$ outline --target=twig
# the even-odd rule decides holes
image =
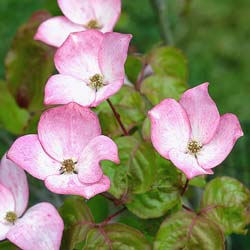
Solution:
[[[115,213],[111,215],[102,222],[99,224],[97,225],[101,226],[104,226],[105,225],[114,218],[126,210],[126,207],[123,207],[123,208],[119,210]]]
[[[188,211],[193,212],[193,210],[185,205],[183,204],[182,203],[182,208],[183,208]]]
[[[121,128],[125,136],[128,136],[129,134],[125,127],[124,126],[120,118],[120,116],[117,112],[115,108],[110,100],[111,99],[107,99],[107,101],[113,112],[116,119],[119,124],[119,125]]]
[[[166,45],[173,45],[174,43],[171,30],[170,27],[168,17],[167,5],[167,1],[165,0],[151,0],[151,2],[155,10],[157,16],[161,31],[161,35]]]
[[[181,196],[185,195],[184,194],[187,190],[189,182],[189,180],[187,179],[181,193]]]

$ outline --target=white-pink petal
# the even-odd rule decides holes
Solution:
[[[101,130],[100,126],[99,121],[96,114],[89,109],[83,107],[76,103],[71,103],[65,105],[49,109],[43,113],[40,119],[38,126],[38,133],[39,139],[43,147],[48,154],[57,160],[61,162],[68,159],[78,160],[81,153],[90,140],[97,136],[101,135]]]
[[[93,107],[95,107],[99,105],[99,104],[113,95],[121,88],[124,82],[123,80],[116,80],[111,83],[106,85],[101,88],[96,92],[96,96],[95,101],[90,105]]]
[[[172,149],[169,153],[169,158],[175,166],[179,169],[185,174],[188,179],[191,179],[196,176],[206,174],[213,174],[213,171],[209,170],[210,169],[206,170],[199,166],[197,161],[195,157],[194,156],[187,153],[184,153],[175,149]]]
[[[92,1],[94,0],[88,1],[90,0],[58,0],[58,4],[64,15],[69,19],[74,22],[78,24],[86,24],[91,20],[96,19],[95,13],[94,11]]]
[[[160,154],[165,158],[169,159],[169,151],[172,149],[177,149],[180,151],[185,152],[190,138],[190,127],[186,112],[184,110],[178,102],[173,99],[168,98],[164,100],[159,104],[149,111],[149,117],[151,121],[151,138],[153,145]]]
[[[100,166],[100,161],[103,160],[109,160],[114,162],[118,164],[119,163],[118,150],[117,146],[110,138],[101,135],[92,139],[84,149],[79,160],[77,165],[78,171],[78,176],[79,180],[83,183],[92,183],[97,182],[101,179],[103,174],[102,170]]]
[[[94,30],[88,30],[86,31],[73,33],[69,35],[69,36],[61,47],[57,51],[55,55],[54,62],[55,60],[55,65],[60,74],[69,75],[79,79],[81,79],[87,82],[89,81],[89,78],[96,74],[101,74],[98,62],[98,54],[100,46],[103,40],[104,36],[101,32]]]
[[[15,201],[13,196],[10,190],[6,187],[1,184],[0,185],[0,222],[5,222],[5,217],[7,212],[15,212]]]
[[[39,203],[28,210],[23,217],[16,222],[15,226],[13,226],[7,235],[8,240],[24,250],[59,250],[61,242],[62,234],[64,226],[63,221],[55,208],[51,204],[47,203]]]
[[[231,114],[226,114],[221,116],[220,120],[219,125],[214,136],[210,142],[206,145],[204,145],[202,149],[198,155],[198,161],[201,166],[205,169],[209,169],[214,167],[220,164],[228,155],[231,151],[234,145],[239,137],[243,136],[243,132],[238,119],[235,115]]]
[[[0,222],[0,241],[6,239],[6,236],[8,232],[11,228],[12,226],[13,228],[13,225],[9,223]],[[5,250],[4,248],[3,250]]]
[[[62,194],[79,195],[84,197],[88,199],[100,193],[107,191],[110,187],[110,183],[109,179],[105,176],[102,177],[98,182],[90,184],[84,184],[80,182],[76,174],[61,174],[63,175],[58,175],[50,176],[45,180],[45,184],[47,188],[51,191],[55,193]]]
[[[100,30],[103,32],[107,32],[112,31],[115,24],[117,22],[121,12],[121,0],[104,0],[106,1],[100,0],[92,0],[92,6],[95,13],[96,20],[100,23],[102,27],[101,28]]]
[[[45,105],[58,104],[66,104],[70,102],[75,102],[85,107],[93,106],[91,105],[93,104],[95,100],[96,94],[95,90],[94,90],[88,86],[87,85],[84,81],[67,75],[58,74],[49,78],[49,79],[45,87],[45,96],[44,101]]]
[[[109,83],[116,80],[124,80],[124,66],[127,56],[128,51],[129,43],[132,37],[132,35],[128,34],[122,34],[113,32],[109,32],[104,34],[104,38],[100,48],[99,55],[99,63],[102,73],[105,77],[105,81]]]
[[[41,145],[37,135],[26,135],[17,139],[12,145],[7,154],[7,158],[8,158],[16,164],[28,172],[28,173],[37,178],[43,180],[48,176],[58,173],[61,166],[61,164],[53,159],[48,155],[44,151]]]
[[[18,217],[22,215],[26,208],[28,203],[29,195],[28,185],[27,178],[24,171],[13,162],[7,159],[5,154],[1,160],[0,173],[0,183],[10,190],[12,192],[15,202],[15,211]]]
[[[190,89],[185,92],[182,96],[179,103],[183,106],[188,116],[190,122],[192,133],[191,135],[192,139],[204,144],[208,143],[212,138],[216,130],[219,123],[220,116],[216,105],[212,99],[209,95],[208,90],[208,83],[205,83]]]
[[[86,28],[81,25],[76,24],[70,21],[70,20],[63,16],[58,16],[49,19],[40,24],[36,33],[34,37],[35,40],[39,40],[45,43],[55,47],[60,47],[67,38],[68,37],[70,33],[75,32],[82,31]]]

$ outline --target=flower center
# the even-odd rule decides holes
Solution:
[[[61,174],[66,173],[76,173],[75,164],[78,162],[75,162],[71,159],[66,159],[68,160],[64,160],[62,163],[62,167],[60,169]]]
[[[15,212],[10,211],[6,213],[5,220],[9,222],[15,224],[13,223],[17,220],[17,216]]]
[[[101,29],[102,26],[99,24],[97,20],[93,19],[91,20],[84,26],[88,29]]]
[[[195,155],[201,150],[202,146],[199,142],[193,140],[189,142],[188,145],[188,152]]]
[[[103,76],[99,74],[97,74],[93,75],[91,78],[90,76],[90,80],[89,78],[90,82],[89,86],[93,89],[97,91],[98,90],[104,86],[104,81]]]

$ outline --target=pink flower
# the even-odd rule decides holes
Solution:
[[[18,167],[4,156],[1,162],[0,171],[0,240],[7,239],[19,247],[24,250],[43,250],[47,249],[54,250],[59,250],[64,226],[63,222],[56,209],[50,203],[40,203],[32,207],[25,212],[27,206],[29,193],[28,190],[28,185],[26,176],[23,170]]]
[[[60,194],[71,194],[80,195],[88,199],[97,194],[108,190],[110,186],[110,182],[107,176],[103,175],[102,169],[98,163],[102,160],[110,160],[119,163],[118,152],[116,144],[109,138],[101,135],[101,128],[97,116],[90,110],[75,103],[68,103],[70,104],[50,109],[43,113],[38,124],[38,135],[26,135],[19,138],[13,144],[8,152],[7,157],[35,177],[44,181],[47,188],[53,192]]]
[[[126,60],[128,47],[131,36],[117,33],[108,33],[102,34],[101,32],[94,30],[89,30],[89,31],[74,33],[70,35],[63,45],[63,46],[58,49],[54,59],[56,67],[60,74],[52,76],[48,81],[45,88],[45,104],[65,104],[71,102],[75,102],[86,107],[94,107],[111,96],[119,90],[123,84],[124,80],[124,64]]]
[[[216,105],[208,93],[208,83],[204,83],[194,88],[187,90],[182,96],[179,103],[173,99],[166,99],[156,106],[148,113],[151,121],[151,136],[152,142],[157,151],[164,157],[169,160],[178,168],[185,173],[188,179],[198,175],[207,174],[213,174],[212,169],[221,163],[231,151],[235,143],[239,137],[244,136],[238,120],[236,116],[232,114],[227,114],[220,116]]]
[[[90,29],[96,29],[102,32],[108,32],[112,31],[114,26],[118,19],[120,15],[121,9],[121,1],[119,0],[63,0],[58,0],[58,4],[60,8],[65,16],[59,16],[51,18],[42,23],[39,27],[34,39],[39,40],[45,43],[56,47],[60,47],[67,38],[69,34],[73,32],[84,31]]]

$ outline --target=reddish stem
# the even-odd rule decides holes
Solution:
[[[110,100],[108,98],[107,101],[113,112],[116,119],[119,124],[119,125],[121,128],[125,136],[128,136],[129,134],[125,127],[124,126],[120,118],[120,116],[117,112],[114,106]]]
[[[189,180],[187,179],[181,193],[181,196],[183,196],[187,190],[189,182]]]
[[[144,64],[142,67],[142,68],[137,81],[135,85],[135,89],[140,92],[142,82],[144,78],[144,75],[145,69],[147,65],[148,64]]]
[[[114,218],[126,210],[126,207],[123,207],[123,208],[119,210],[115,213],[111,215],[107,218],[101,223],[100,222],[99,226],[104,226],[105,225]]]
[[[193,212],[193,210],[185,205],[183,204],[182,203],[182,208],[183,208],[188,211]]]

